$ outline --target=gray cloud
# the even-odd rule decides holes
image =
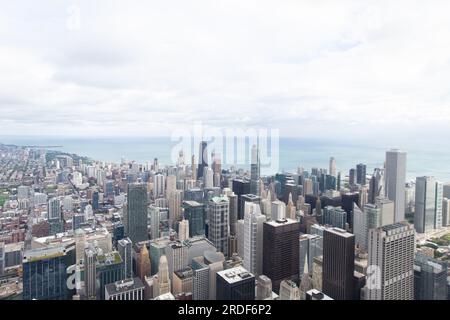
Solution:
[[[328,137],[332,135],[368,137],[424,135],[430,127],[448,138],[450,131],[446,126],[449,120],[450,83],[449,3],[437,0],[432,7],[420,1],[315,1],[213,1],[201,0],[188,2],[179,0],[159,1],[74,1],[77,10],[73,11],[70,3],[45,0],[38,3],[27,1],[27,11],[17,2],[6,2],[0,15],[0,109],[3,134],[29,134],[41,132],[58,135],[109,135],[113,132],[125,135],[153,135],[170,134],[172,130],[200,121],[211,126],[271,127],[281,129],[282,135]],[[72,20],[79,18],[80,29],[70,28]]]

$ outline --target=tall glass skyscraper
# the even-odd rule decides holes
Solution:
[[[62,247],[53,247],[49,248],[43,248],[35,249],[25,252],[23,259],[23,300],[62,300],[71,299],[67,283],[68,276],[67,271],[68,267],[75,264],[75,247],[70,248]]]
[[[147,202],[147,188],[145,184],[139,183],[133,183],[128,185],[127,209],[126,222],[126,233],[133,243],[148,240],[147,219]]]
[[[208,164],[207,159],[208,161],[207,143],[206,141],[202,141],[200,144],[199,153],[199,161],[197,173],[197,179],[199,179],[203,178],[204,170],[204,168],[208,166]]]
[[[407,156],[406,152],[395,149],[386,152],[385,188],[387,197],[391,200],[395,202],[395,222],[399,222],[404,221],[405,217],[405,195],[406,173],[406,166]]]

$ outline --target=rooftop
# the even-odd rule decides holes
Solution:
[[[221,271],[217,273],[217,274],[225,280],[230,284],[231,284],[250,278],[254,277],[254,275],[249,272],[245,269],[243,267],[239,266],[234,268]]]
[[[136,277],[137,278],[132,278],[118,281],[113,283],[107,284],[105,287],[106,291],[111,295],[112,294],[116,294],[138,289],[144,289],[144,286],[140,278]]]

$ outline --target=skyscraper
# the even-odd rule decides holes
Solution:
[[[202,141],[200,144],[199,153],[199,161],[197,173],[197,178],[199,179],[203,178],[204,172],[204,168],[208,166],[208,160],[207,143],[206,141]]]
[[[238,267],[230,269],[225,270],[217,272],[216,296],[217,300],[255,300],[255,276],[242,267]]]
[[[424,233],[442,226],[442,204],[443,200],[442,189],[442,184],[438,182],[432,177],[417,177],[416,181],[415,202],[415,207],[414,226],[417,232]]]
[[[256,195],[256,196],[260,196],[260,189],[259,185],[260,175],[260,163],[259,148],[255,145],[252,146],[251,155],[251,172],[250,189],[250,193]]]
[[[375,204],[375,199],[378,197],[385,197],[384,172],[382,169],[376,168],[370,180],[369,185],[369,189],[368,202],[372,204]]]
[[[175,225],[175,222],[180,220],[181,216],[181,207],[183,199],[183,192],[180,190],[173,190],[168,194],[169,216],[169,221],[173,227],[174,223]]]
[[[130,239],[129,238],[125,238],[120,240],[119,240],[117,244],[118,251],[124,263],[124,279],[128,279],[133,277],[133,267],[132,263],[133,259],[132,254],[132,243]]]
[[[147,218],[147,189],[145,184],[139,183],[133,183],[128,185],[127,207],[126,224],[126,233],[130,240],[134,243],[147,240],[148,239]]]
[[[414,289],[415,293],[414,296],[415,300],[447,300],[448,296],[447,274],[448,270],[448,262],[435,259],[418,252],[415,257],[414,262]]]
[[[153,296],[156,297],[171,292],[171,282],[169,276],[169,271],[167,258],[164,254],[160,259],[159,262],[158,272],[156,276],[154,277],[153,286]]]
[[[183,201],[184,213],[184,217],[189,223],[189,236],[192,237],[205,234],[204,210],[204,205],[199,203],[195,201]]]
[[[63,300],[70,299],[67,283],[67,267],[75,264],[75,245],[69,249],[57,246],[57,247],[40,248],[26,251],[23,258],[23,300]]]
[[[225,196],[221,197],[214,197],[209,201],[208,208],[208,239],[213,243],[217,250],[221,252],[226,256],[228,255],[228,248],[229,226],[229,202],[228,197]]]
[[[355,184],[356,180],[356,171],[353,167],[351,170],[350,168],[349,175],[349,185],[352,186]]]
[[[85,248],[84,257],[84,272],[85,294],[87,299],[92,300],[96,299],[97,288],[96,271],[96,261],[97,251],[93,248]]]
[[[213,188],[214,186],[214,173],[212,169],[208,167],[206,167],[205,166],[204,171],[205,172],[203,178],[204,188]]]
[[[153,205],[149,207],[150,218],[151,228],[150,226],[151,240],[156,239],[160,237],[160,208]]]
[[[244,268],[250,272],[257,276],[262,274],[263,250],[263,225],[266,220],[265,216],[261,214],[260,207],[257,203],[245,202],[244,225]]]
[[[381,209],[375,205],[371,204],[366,204],[362,210],[354,203],[354,228],[353,232],[355,235],[355,241],[359,248],[360,248],[367,252],[368,248],[368,238],[370,229],[377,228],[381,226]]]
[[[154,183],[153,188],[153,198],[156,199],[164,196],[166,188],[166,178],[163,174],[157,173],[153,178]]]
[[[413,226],[405,222],[401,222],[369,230],[369,239],[368,264],[371,269],[367,271],[372,274],[367,280],[366,288],[367,290],[367,298],[370,300],[412,300],[414,297],[414,270],[415,232]]]
[[[336,161],[334,157],[330,157],[329,166],[329,173],[331,176],[336,177]]]
[[[405,195],[406,173],[406,166],[407,156],[406,152],[395,149],[386,152],[385,188],[387,197],[394,202],[395,206],[395,222],[400,222],[405,220]]]
[[[359,164],[357,164],[356,173],[356,180],[357,184],[364,185],[366,184],[366,165],[361,163]]]
[[[442,216],[443,226],[449,226],[450,224],[450,201],[448,198],[444,198],[443,200],[442,207]]]
[[[296,281],[298,279],[299,265],[299,244],[300,222],[285,218],[285,211],[280,210],[278,217],[274,220],[263,223],[263,274],[272,279],[273,290],[277,293],[279,292],[280,284],[282,280],[288,279]]]
[[[338,228],[324,229],[323,250],[323,292],[329,296],[336,300],[353,300],[354,280],[354,268],[355,246],[355,239],[354,235]]]

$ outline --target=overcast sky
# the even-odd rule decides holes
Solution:
[[[248,127],[280,129],[282,135],[305,137],[373,137],[394,135],[398,138],[439,135],[448,141],[450,134],[450,1],[405,1],[265,0],[168,0],[162,1],[64,0],[14,1],[0,0],[0,135],[170,135],[172,130],[199,121],[206,125],[221,127]]]

